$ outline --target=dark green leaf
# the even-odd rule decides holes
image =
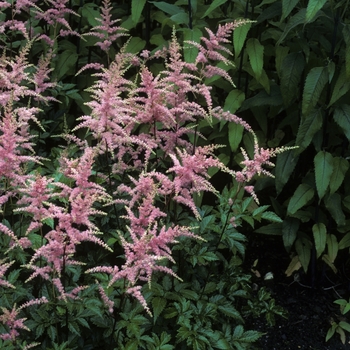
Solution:
[[[303,237],[297,239],[295,245],[296,250],[299,257],[299,259],[305,272],[307,271],[310,260],[311,254],[311,250],[312,244],[307,238]]]
[[[347,93],[350,89],[350,82],[345,70],[345,66],[343,66],[341,70],[337,80],[334,87],[331,99],[327,107],[328,108],[334,104],[337,100]]]
[[[319,224],[314,224],[312,228],[315,243],[315,247],[317,254],[317,258],[319,258],[324,251],[325,249],[326,244],[327,234],[326,226],[322,223],[317,223]]]
[[[292,151],[285,151],[285,152],[278,154],[277,157],[275,172],[276,179],[275,184],[276,182],[276,186],[277,194],[281,192],[284,186],[288,181],[297,163],[299,156],[295,156],[294,152]]]
[[[341,196],[337,193],[333,193],[325,198],[325,204],[327,209],[334,219],[338,226],[342,226],[346,224],[345,217],[344,213],[341,206]]]
[[[306,11],[305,22],[308,23],[312,21],[317,13],[324,5],[327,1],[328,0],[309,0],[308,5]]]
[[[348,232],[341,240],[339,243],[339,244],[338,248],[340,249],[344,249],[350,247],[350,232]]]
[[[291,248],[297,236],[298,228],[299,230],[300,221],[297,219],[289,217],[287,217],[283,222],[282,231],[282,235],[284,246],[288,252]]]
[[[132,0],[131,7],[131,15],[132,21],[136,24],[139,22],[143,9],[146,3],[146,0]]]
[[[305,62],[304,55],[299,52],[294,52],[285,57],[282,63],[281,72],[281,92],[284,103],[287,108],[291,103],[297,96],[300,90],[300,82],[303,71],[305,66]]]
[[[281,22],[284,21],[299,2],[299,0],[282,0],[282,15]]]
[[[259,40],[254,38],[250,38],[247,42],[246,47],[247,54],[248,54],[251,67],[254,73],[254,76],[258,81],[263,71],[263,64],[264,46],[260,44]]]
[[[177,14],[181,12],[184,12],[183,8],[180,7],[163,1],[158,2],[156,1],[148,1],[151,3],[159,9],[164,12],[172,16]]]
[[[286,26],[285,27],[283,34],[280,37],[276,44],[276,46],[280,45],[292,29],[300,25],[304,24],[306,12],[306,9],[304,8],[300,10],[299,10],[295,15],[290,18]]]
[[[319,198],[322,199],[326,193],[328,188],[333,170],[333,156],[329,153],[324,151],[320,151],[314,158],[315,174],[316,186]]]
[[[196,27],[192,29],[186,28],[184,30],[184,41],[199,43],[202,36],[202,31],[198,28]],[[198,54],[198,48],[193,45],[189,43],[185,43],[184,53],[184,57],[186,62],[191,63],[195,62],[196,58]]]
[[[282,224],[280,223],[274,223],[267,225],[263,226],[256,230],[255,231],[255,232],[263,234],[272,235],[282,235]]]
[[[213,1],[212,1],[209,7],[201,18],[207,17],[210,13],[218,7],[227,2],[227,0],[215,0]]]
[[[320,130],[323,124],[323,118],[321,109],[315,109],[304,118],[302,118],[301,124],[300,124],[296,138],[296,145],[300,147],[295,151],[300,153],[307,148],[312,141],[314,136],[316,132]]]
[[[306,184],[300,184],[293,195],[288,205],[288,209],[287,209],[290,214],[294,214],[295,213],[301,208],[304,206],[313,198],[314,194],[314,189],[310,186]]]
[[[339,157],[334,157],[333,160],[333,172],[331,176],[330,183],[330,192],[331,194],[335,192],[340,187],[344,180],[346,172],[348,171],[349,167],[349,161],[343,158]]]
[[[337,107],[334,112],[334,116],[333,117],[335,121],[343,130],[343,131],[350,142],[350,105],[344,104],[342,105]]]
[[[252,22],[247,22],[245,23],[240,25],[236,28],[235,29],[233,33],[233,44],[236,58],[237,57],[238,57],[244,45],[247,35],[248,32],[251,27]]]
[[[307,75],[304,87],[302,105],[302,113],[304,117],[316,106],[318,102],[324,87],[328,82],[328,74],[327,67],[313,67]]]
[[[330,235],[327,235],[327,242],[328,252],[328,256],[331,262],[334,263],[335,260],[338,253],[338,242],[336,236],[332,234],[328,234]]]

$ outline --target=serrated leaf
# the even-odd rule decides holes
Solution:
[[[288,181],[297,163],[299,156],[295,156],[294,152],[290,151],[285,151],[285,152],[278,154],[277,157],[275,171],[275,178],[276,190],[278,194],[281,192],[284,186]]]
[[[231,305],[227,304],[229,305],[219,305],[218,308],[223,314],[241,322],[244,322],[241,315],[238,310]]]
[[[349,141],[350,141],[350,105],[344,104],[340,106],[337,106],[337,108],[335,108],[333,117],[336,123],[342,128],[344,133]]]
[[[78,54],[75,52],[70,51],[72,50],[66,50],[64,51],[58,55],[58,59],[55,65],[54,74],[55,72],[55,78],[59,81],[76,63],[78,59]]]
[[[299,2],[299,0],[282,0],[282,15],[281,22],[284,21]]]
[[[300,90],[300,86],[301,77],[303,73],[305,65],[305,60],[304,55],[300,52],[293,52],[286,56],[282,62],[281,73],[281,92],[284,103],[287,108],[297,96]]]
[[[280,37],[276,44],[276,46],[279,46],[283,41],[292,29],[299,25],[300,25],[304,24],[306,12],[306,10],[305,8],[301,8],[294,16],[290,17],[290,18],[286,26],[285,27],[283,34]]]
[[[341,240],[339,243],[338,248],[340,249],[344,249],[350,247],[350,232],[348,232]]]
[[[315,176],[317,192],[318,192],[319,200],[323,198],[327,190],[330,183],[331,176],[333,172],[333,156],[329,153],[324,151],[320,151],[314,158]]]
[[[267,212],[262,213],[261,218],[272,222],[282,223],[283,221],[276,213],[269,211],[265,211]]]
[[[316,106],[318,101],[325,86],[328,82],[328,76],[327,67],[315,67],[311,69],[306,78],[303,92],[302,105],[302,113],[304,117]]]
[[[131,17],[132,21],[136,24],[138,23],[145,5],[146,4],[146,0],[132,0],[131,7]]]
[[[300,225],[300,221],[297,219],[289,217],[288,217],[283,221],[282,230],[282,235],[284,246],[288,252],[289,252],[297,236],[297,233]]]
[[[288,205],[288,210],[287,208],[288,213],[293,214],[297,212],[298,210],[304,206],[313,198],[314,194],[314,189],[310,186],[306,184],[300,184],[293,195]]]
[[[342,32],[344,41],[345,41],[345,59],[346,75],[347,79],[350,79],[350,25],[344,23]]]
[[[235,57],[238,57],[244,45],[247,35],[248,32],[251,27],[251,22],[247,22],[245,23],[240,25],[236,28],[235,29],[233,33],[233,44],[235,53]]]
[[[305,22],[306,23],[308,23],[312,21],[316,15],[318,11],[322,8],[327,1],[328,0],[309,0],[306,11]]]
[[[338,242],[336,236],[332,234],[328,234],[327,237],[327,242],[328,254],[327,254],[331,262],[334,263],[338,253]]]
[[[336,192],[343,182],[345,177],[345,175],[349,168],[349,164],[348,160],[345,159],[340,157],[334,157],[333,160],[333,172],[331,176],[330,183],[330,192],[331,194],[335,192]]]
[[[322,223],[318,223],[313,225],[312,229],[315,243],[315,247],[317,254],[317,258],[319,258],[324,251],[326,246],[327,233],[326,226]]]
[[[346,222],[345,219],[346,219],[341,206],[341,197],[338,193],[334,193],[332,194],[331,194],[325,198],[325,204],[327,209],[330,213],[337,224],[339,226],[344,226]]]
[[[332,94],[331,99],[327,107],[328,108],[333,105],[336,101],[347,93],[350,89],[350,82],[349,78],[346,73],[345,68],[345,66],[343,65],[337,80],[333,89],[333,93]]]
[[[250,38],[247,42],[246,47],[246,51],[248,55],[251,66],[252,69],[254,73],[254,76],[258,81],[263,71],[263,64],[264,46],[260,44],[259,40],[255,38]]]
[[[81,333],[79,325],[75,322],[73,321],[69,321],[68,326],[69,330],[73,333],[74,333],[79,336],[80,336]]]
[[[295,245],[296,251],[299,257],[300,262],[304,270],[304,272],[308,272],[307,271],[311,256],[311,249],[312,245],[310,241],[303,237],[297,239]]]
[[[159,297],[154,297],[152,300],[152,309],[153,313],[154,321],[155,322],[166,306],[167,302],[165,298]]]
[[[300,153],[307,148],[312,141],[314,136],[321,128],[323,124],[323,118],[321,109],[317,109],[308,114],[304,119],[303,117],[299,127],[295,143],[299,147],[295,152]]]
[[[244,92],[238,89],[234,89],[229,93],[225,100],[224,109],[226,111],[230,111],[231,113],[235,113],[241,106],[244,100],[245,100],[245,96]],[[232,123],[235,124],[237,123]]]
[[[200,18],[202,19],[206,17],[213,11],[218,7],[226,3],[228,1],[226,0],[215,0],[213,1],[212,1],[209,7],[205,12],[203,16]]]

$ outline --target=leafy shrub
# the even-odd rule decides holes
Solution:
[[[288,148],[263,148],[258,145],[258,138],[248,123],[221,106],[215,94],[222,89],[213,83],[226,80],[224,87],[232,86],[230,51],[227,47],[231,33],[246,21],[221,24],[215,32],[207,28],[208,39],[197,31],[199,41],[190,38],[181,46],[173,30],[167,46],[134,54],[141,48],[137,39],[123,40],[127,31],[113,18],[114,10],[108,0],[103,1],[100,17],[94,4],[73,2],[70,8],[65,0],[45,3],[30,1],[2,1],[0,36],[3,54],[0,60],[1,102],[0,165],[2,220],[0,224],[0,246],[2,257],[0,270],[1,306],[0,345],[2,349],[26,349],[38,346],[47,349],[174,349],[215,349],[248,348],[261,334],[253,330],[245,330],[242,310],[252,298],[250,276],[242,268],[246,238],[238,229],[244,220],[254,227],[254,221],[282,222],[280,218],[265,206],[259,207],[252,182],[257,174],[273,175],[263,167],[273,165],[270,159]],[[219,145],[220,132],[212,139],[203,137],[206,131],[223,127],[232,131],[232,124],[240,125],[236,131],[252,142],[242,153],[241,168],[229,166],[217,152],[228,147]],[[229,175],[230,183],[219,193],[208,179],[219,170]],[[270,307],[269,322],[273,323],[272,313],[281,314],[268,294],[262,292],[260,314]],[[131,20],[136,24],[140,18],[145,2],[132,1]],[[215,206],[201,205],[202,192],[211,192],[216,199]],[[218,7],[215,2],[206,9],[205,17]],[[184,60],[182,56],[183,45],[191,54]],[[230,145],[238,143],[230,134]],[[167,7],[158,1],[154,6]]]

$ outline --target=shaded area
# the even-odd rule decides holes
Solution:
[[[341,343],[338,332],[326,343],[325,339],[332,318],[338,322],[342,320],[338,306],[332,302],[341,297],[345,299],[349,298],[349,281],[341,271],[336,276],[329,271],[321,264],[320,271],[317,276],[315,286],[311,287],[311,276],[300,273],[287,278],[284,273],[289,263],[289,259],[283,247],[282,240],[278,238],[256,236],[248,248],[247,257],[247,264],[253,265],[254,261],[258,259],[256,268],[262,276],[253,278],[258,287],[266,286],[270,291],[277,304],[282,306],[289,314],[288,320],[276,316],[276,324],[273,328],[268,326],[263,316],[257,319],[248,321],[246,327],[266,333],[256,344],[256,349],[269,350],[305,350],[309,349],[320,350],[335,350],[350,349],[350,338],[347,333],[345,346]],[[273,280],[264,281],[264,274],[271,272],[275,275]]]

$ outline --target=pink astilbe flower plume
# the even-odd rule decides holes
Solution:
[[[97,37],[101,40],[95,44],[100,47],[103,51],[108,52],[112,43],[116,41],[119,37],[124,36],[128,36],[125,29],[115,25],[121,20],[112,20],[111,9],[112,11],[111,0],[103,0],[103,6],[101,10],[102,11],[101,18],[97,18],[101,25],[93,27],[91,32],[84,34],[89,35]]]
[[[173,181],[175,194],[174,200],[177,202],[189,207],[199,220],[200,216],[194,202],[193,195],[195,193],[200,193],[204,191],[208,191],[215,194],[217,192],[213,186],[209,181],[208,169],[211,167],[216,167],[223,171],[233,174],[233,172],[223,165],[221,161],[214,155],[213,151],[221,146],[209,145],[211,146],[197,147],[194,154],[189,154],[185,151],[178,150],[178,157],[173,154],[169,154],[175,165],[167,170],[168,174],[174,172],[175,176]]]
[[[18,318],[18,317],[22,309],[35,305],[38,305],[48,303],[47,297],[43,297],[39,299],[34,299],[27,302],[17,308],[15,303],[11,311],[4,307],[1,307],[2,315],[0,315],[0,322],[8,329],[8,333],[0,334],[0,338],[4,340],[8,340],[15,341],[19,335],[19,330],[23,330],[30,331],[30,330],[24,323],[26,320],[26,318]]]
[[[60,192],[53,194],[47,191],[47,186],[54,184],[50,181],[46,180],[39,176],[33,184],[41,193],[39,201],[35,198],[30,197],[32,191],[27,191],[27,197],[23,197],[21,203],[30,203],[29,209],[35,202],[38,206],[38,210],[31,209],[27,210],[34,215],[34,225],[38,219],[49,218],[57,220],[57,225],[44,236],[46,243],[37,249],[26,267],[34,271],[27,280],[28,281],[40,275],[44,280],[50,280],[54,284],[58,291],[61,299],[66,300],[69,295],[65,290],[60,278],[66,266],[73,265],[84,265],[79,261],[73,259],[76,252],[76,246],[85,241],[93,242],[108,250],[112,250],[96,235],[100,233],[95,224],[90,220],[92,216],[105,213],[92,207],[96,202],[103,203],[111,200],[110,196],[106,193],[103,187],[90,180],[95,154],[92,148],[86,148],[80,158],[71,160],[63,156],[61,160],[62,173],[73,182],[71,186],[63,183],[55,182],[55,187],[62,190]],[[47,204],[46,199],[58,197],[68,204],[68,208],[52,204]],[[38,261],[41,261],[40,266],[36,265]],[[45,260],[45,264],[41,263]]]

